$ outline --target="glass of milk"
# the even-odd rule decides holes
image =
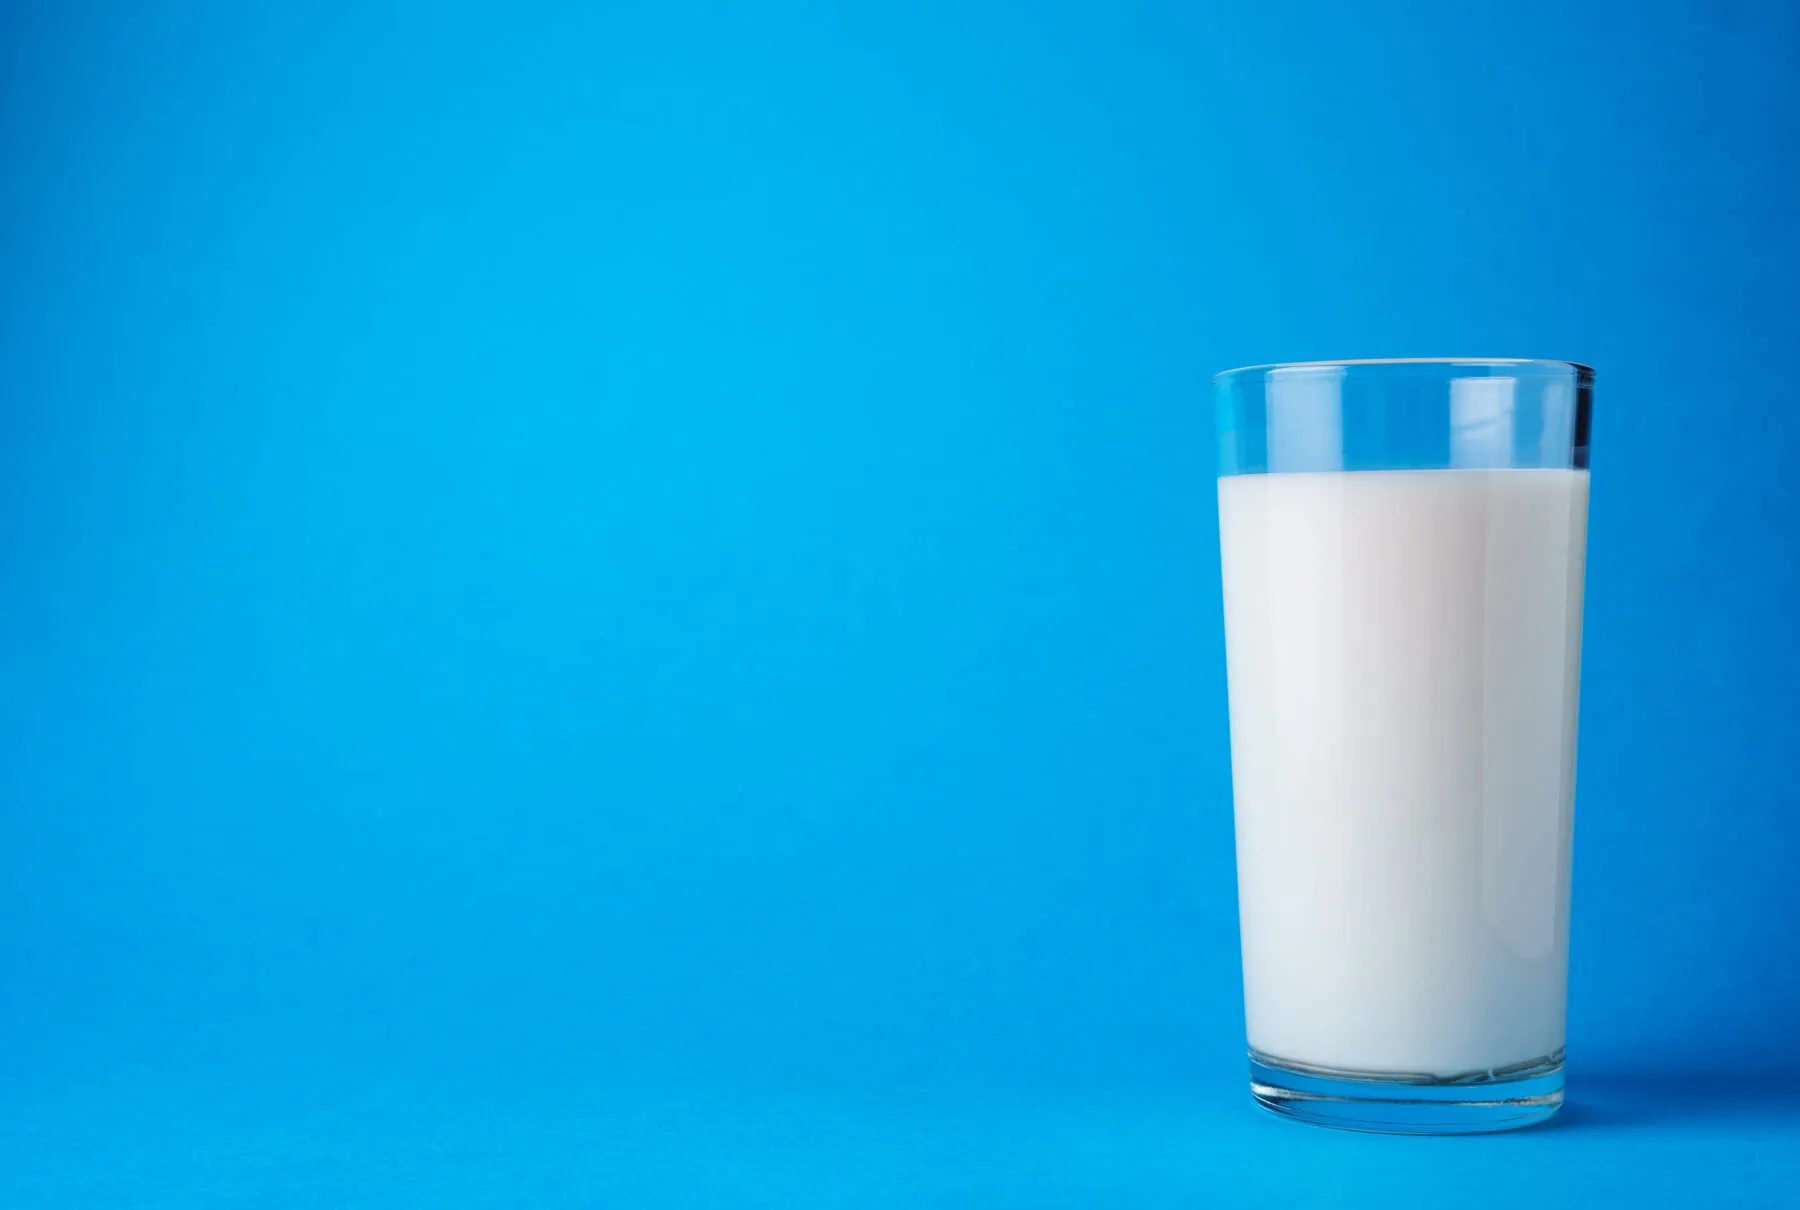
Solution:
[[[1392,1133],[1460,1133],[1515,1128],[1549,1119],[1562,1105],[1571,846],[1593,370],[1581,364],[1501,358],[1280,364],[1227,371],[1214,380],[1221,466],[1218,482],[1243,970],[1252,1095],[1269,1110],[1311,1122]]]

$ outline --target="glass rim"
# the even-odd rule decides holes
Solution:
[[[1490,376],[1496,371],[1506,371],[1516,375],[1551,377],[1573,376],[1582,383],[1591,383],[1595,374],[1594,368],[1584,363],[1563,360],[1516,358],[1440,357],[1428,358],[1353,359],[1271,363],[1233,368],[1215,374],[1211,381],[1216,385],[1236,380],[1278,374],[1302,376],[1340,370],[1357,370],[1366,374],[1399,367],[1439,367],[1449,372],[1446,377],[1457,377],[1456,371],[1466,369]]]

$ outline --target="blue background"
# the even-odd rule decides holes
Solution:
[[[1232,1195],[1436,1205],[1446,1194],[1748,1200],[1800,1178],[1800,1031],[1795,595],[1800,421],[1787,371],[1797,331],[1800,16],[1784,3],[1164,4],[30,4],[0,5],[0,1199],[9,1206],[475,1205],[1193,1205]],[[1448,354],[1577,358],[1599,367],[1577,840],[1569,1111],[1557,1126],[1495,1140],[1399,1140],[1311,1132],[1258,1116],[1244,1092],[1208,375],[1280,358]]]

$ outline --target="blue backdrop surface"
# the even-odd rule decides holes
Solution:
[[[1213,1194],[1426,1204],[1446,1190],[1752,1200],[1798,1178],[1800,814],[1794,811],[1800,420],[1782,369],[1799,333],[1800,10],[1784,3],[1158,4],[48,4],[0,5],[0,1205],[1185,1205]],[[1598,366],[1566,1122],[1518,1138],[1456,1142],[1343,1138],[1259,1119],[1245,1098],[1208,375],[1254,361],[1442,353],[1573,358]]]

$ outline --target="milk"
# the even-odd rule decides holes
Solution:
[[[1253,474],[1221,478],[1219,489],[1245,1001],[1250,1046],[1277,1061],[1356,1072],[1456,1078],[1558,1055],[1564,1042],[1570,855],[1588,473],[1574,470],[1500,469]]]

